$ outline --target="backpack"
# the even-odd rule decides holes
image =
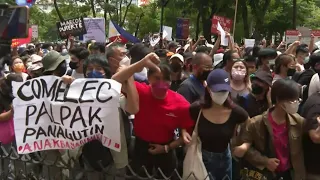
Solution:
[[[110,149],[102,145],[102,143],[98,140],[94,140],[87,143],[83,146],[82,153],[80,160],[80,164],[83,168],[84,167],[83,158],[87,164],[88,163],[95,171],[101,172],[103,169],[103,168],[107,167],[113,163],[113,158]]]

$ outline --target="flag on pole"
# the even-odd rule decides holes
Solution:
[[[134,36],[128,32],[126,31],[117,24],[111,21],[109,23],[109,33],[108,37],[110,41],[111,42],[115,41],[117,38],[119,42],[125,43],[130,42],[134,43],[138,43],[141,41]]]

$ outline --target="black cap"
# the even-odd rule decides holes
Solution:
[[[183,54],[183,58],[184,56],[185,61],[189,59],[191,59],[195,56],[191,53],[193,52],[187,52]]]
[[[258,54],[258,57],[272,57],[276,58],[277,56],[277,51],[275,49],[269,48],[264,48],[260,50]]]
[[[254,76],[251,77],[252,80],[257,79],[267,84],[271,87],[272,85],[272,81],[273,79],[272,74],[263,70],[261,70],[257,71],[254,75]]]

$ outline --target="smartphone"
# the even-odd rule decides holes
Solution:
[[[0,8],[0,38],[9,40],[10,39],[23,38],[27,38],[28,36],[29,30],[28,26],[29,18],[29,8],[26,6],[10,6],[12,7],[4,8]]]

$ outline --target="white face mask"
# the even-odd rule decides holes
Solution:
[[[293,114],[297,113],[299,108],[299,103],[300,105],[299,101],[295,101],[297,102],[285,102],[283,105],[283,109],[289,114]]]
[[[211,94],[212,101],[215,103],[219,105],[223,105],[224,103],[227,99],[229,95],[229,92],[213,92],[209,93]]]
[[[122,65],[129,66],[131,62],[130,57],[129,59],[126,55],[119,63],[119,65]]]

